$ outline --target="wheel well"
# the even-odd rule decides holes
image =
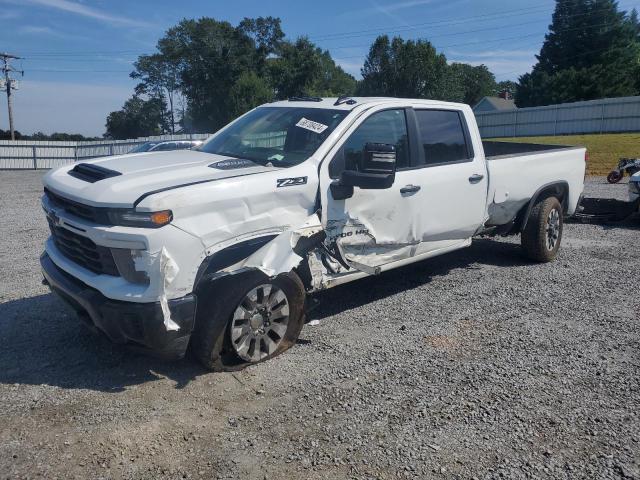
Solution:
[[[518,231],[524,230],[528,221],[529,215],[534,206],[539,202],[550,197],[557,197],[563,207],[563,213],[567,213],[568,208],[569,190],[568,182],[556,182],[554,183],[545,185],[536,191],[529,202],[522,207],[516,218],[515,224]]]

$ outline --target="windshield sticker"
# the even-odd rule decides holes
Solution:
[[[328,127],[327,125],[309,120],[303,117],[296,125],[297,126],[305,129],[319,134],[325,131]]]

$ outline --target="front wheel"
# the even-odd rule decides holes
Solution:
[[[608,183],[613,184],[617,183],[621,181],[624,175],[625,174],[621,171],[613,170],[608,174],[607,179]]]
[[[215,284],[210,287],[204,287],[199,295],[198,316],[196,320],[196,329],[192,338],[192,350],[201,363],[211,370],[220,371],[233,371],[275,357],[295,344],[304,323],[305,289],[299,277],[294,273],[283,274],[271,279],[259,272],[253,272],[248,274],[242,274],[235,278],[231,276],[226,284]]]
[[[538,262],[549,262],[555,260],[561,242],[563,230],[563,211],[562,206],[556,197],[548,197],[536,203],[530,213],[527,224],[521,235],[521,243],[526,255],[531,259]]]

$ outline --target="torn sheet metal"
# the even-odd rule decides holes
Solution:
[[[179,271],[179,267],[172,257],[168,253],[165,247],[162,247],[160,254],[160,278],[162,279],[162,283],[161,287],[162,291],[160,301],[164,319],[164,324],[167,331],[176,331],[180,329],[179,325],[171,319],[166,293],[172,283],[175,279]]]
[[[327,235],[330,241],[335,243],[344,261],[355,269],[371,275],[378,274],[382,265],[414,256],[420,241],[417,226],[410,225],[408,229],[390,215],[385,218],[378,218],[374,216],[372,221],[367,216],[365,220],[353,218],[345,213],[341,219],[330,220],[327,224]],[[406,213],[401,218],[405,218]]]
[[[303,259],[302,255],[306,253],[298,248],[298,245],[323,231],[323,227],[317,214],[312,214],[301,227],[283,232],[263,247],[250,256],[239,265],[235,266],[234,271],[237,267],[252,268],[257,268],[270,277],[276,276],[282,273],[286,273],[298,266]]]
[[[143,251],[133,257],[136,271],[145,271],[152,280],[158,279],[157,290],[159,294],[158,300],[162,309],[165,327],[167,331],[176,331],[180,329],[179,325],[171,319],[171,315],[168,303],[167,293],[172,283],[179,273],[179,268],[176,262],[170,255],[166,248],[162,247],[160,251],[152,253]]]

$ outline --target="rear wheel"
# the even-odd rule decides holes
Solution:
[[[199,294],[198,316],[196,320],[196,330],[192,338],[192,350],[195,355],[207,368],[218,371],[235,370],[272,358],[288,349],[296,342],[304,322],[304,309],[305,291],[302,282],[295,273],[282,274],[272,279],[267,278],[260,271],[229,277],[228,283],[218,283],[203,288]]]
[[[540,262],[549,262],[555,259],[561,242],[563,229],[563,211],[562,206],[556,197],[548,197],[538,202],[533,208],[530,213],[527,224],[521,235],[521,243],[526,255],[531,259]]]
[[[624,173],[620,171],[616,170],[612,171],[608,174],[607,179],[608,183],[614,184],[619,182],[623,179]]]

